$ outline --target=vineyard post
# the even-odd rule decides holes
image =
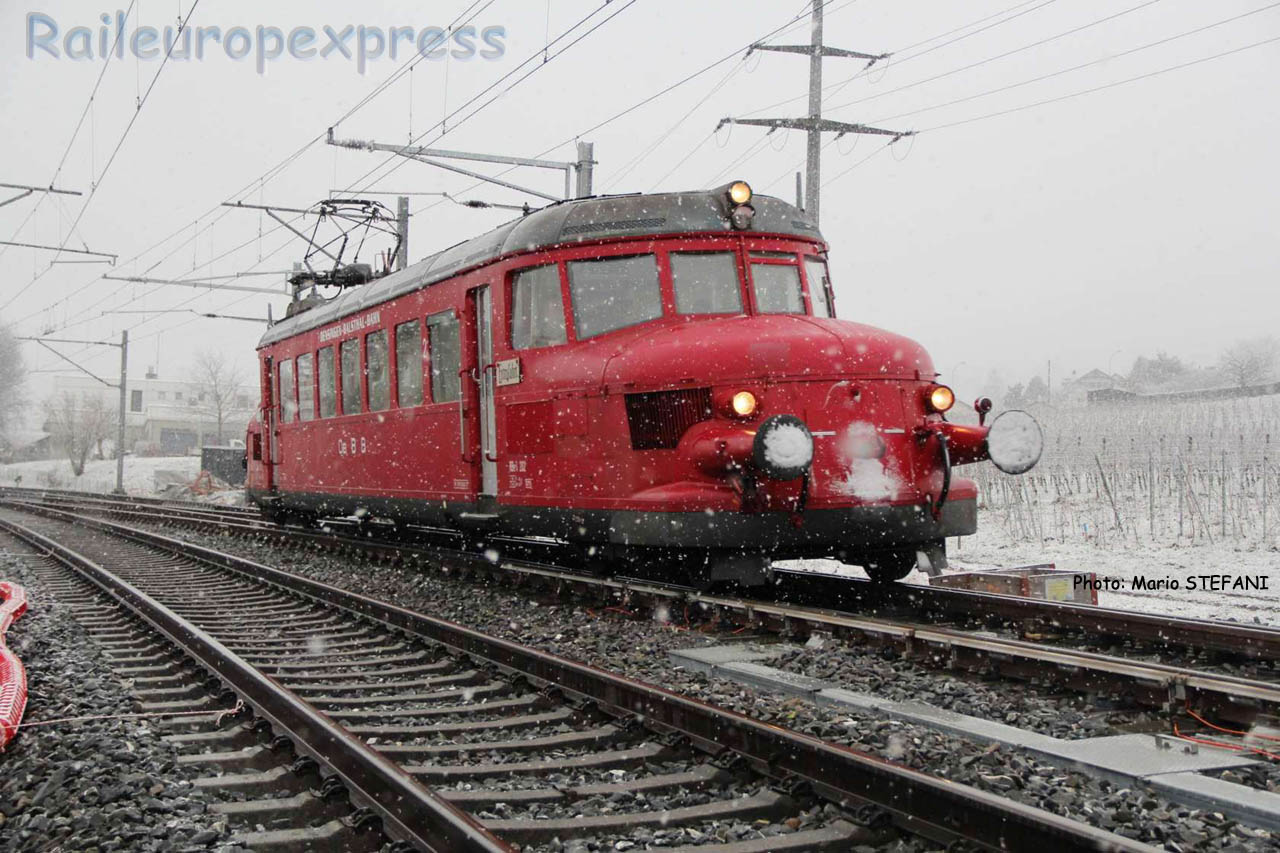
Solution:
[[[1221,456],[1221,482],[1220,486],[1221,496],[1221,537],[1224,542],[1226,540],[1227,524],[1227,492],[1226,479],[1227,475],[1226,460],[1226,451],[1223,450]]]
[[[1150,536],[1153,542],[1155,541],[1154,518],[1155,512],[1155,474],[1154,459],[1151,453],[1149,453],[1149,466],[1148,477],[1149,499],[1149,530]]]
[[[1184,472],[1180,471],[1177,473],[1184,478],[1178,493],[1178,535],[1179,541],[1184,536],[1184,508],[1186,485]]]
[[[1101,464],[1099,455],[1095,453],[1095,461],[1097,465],[1104,490],[1113,511],[1114,518],[1118,529],[1123,537],[1123,525],[1105,473]]]

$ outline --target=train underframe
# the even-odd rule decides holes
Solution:
[[[465,503],[332,494],[250,491],[248,497],[273,522],[310,524],[321,518],[351,518],[405,525],[421,525],[454,531],[472,547],[482,550],[503,539],[534,537],[554,539],[576,553],[581,564],[599,573],[660,577],[704,588],[723,583],[750,586],[768,582],[773,561],[808,558],[828,558],[863,567],[874,580],[899,580],[918,567],[935,572],[946,566],[945,538],[973,534],[977,526],[976,498],[965,496],[947,501],[937,513],[924,504],[880,504],[829,509],[809,509],[802,513],[623,510],[588,510],[551,507]]]

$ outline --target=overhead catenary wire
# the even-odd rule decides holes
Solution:
[[[919,133],[932,132],[957,127],[975,122],[1008,115],[1030,109],[1060,102],[1126,85],[1230,56],[1259,47],[1280,42],[1280,35],[1210,55],[1105,84],[1020,106],[942,124],[923,129]]]
[[[157,82],[167,66],[177,39],[175,38],[168,46],[160,65],[144,93],[139,97],[136,109],[126,125],[124,130],[85,199],[61,244],[64,247],[96,196],[97,192],[123,146],[148,100]],[[37,282],[39,275],[0,304],[0,308],[6,307]],[[195,0],[178,29],[179,35],[185,28],[191,17],[199,6],[200,0]]]
[[[123,32],[122,28],[116,31],[116,37],[111,48],[104,57],[101,69],[75,127],[49,182],[49,186],[54,186],[64,167],[85,120],[86,116],[90,116],[92,130],[93,119],[91,113],[91,109],[110,62],[110,56],[117,50]],[[30,219],[33,218],[46,197],[41,195],[36,204],[15,230],[9,240],[14,241]],[[136,0],[131,0],[130,4],[123,17],[126,23],[133,10]],[[7,248],[0,248],[0,258],[4,255]]]
[[[1009,15],[980,29],[961,35],[923,51],[895,60],[900,63],[909,61],[1005,23],[1049,5],[1056,0],[1026,0],[1013,6],[900,48],[890,53],[891,57],[931,43],[1003,16]],[[867,65],[850,77],[823,87],[824,94],[829,90],[837,92],[852,82],[866,75],[872,66]],[[807,98],[807,93],[782,100],[766,106],[746,112],[743,116],[751,116]],[[705,140],[699,142],[695,149],[686,154],[662,179],[664,181],[689,159],[705,144]],[[740,166],[764,151],[761,146],[750,151],[736,162]],[[773,186],[781,177],[761,186]],[[661,186],[661,180],[653,186]],[[1023,8],[1032,5],[1031,9]],[[725,174],[723,169],[719,174]]]
[[[594,125],[585,129],[564,142],[558,143],[535,156],[543,156],[558,147],[572,142],[574,138],[590,133],[615,121],[677,89],[737,56],[750,45],[745,45],[651,95]],[[236,192],[233,197],[241,195],[256,185],[260,187],[280,173],[325,135],[322,131],[274,166]],[[335,125],[351,115],[394,81],[397,76],[391,75],[380,84],[377,88],[336,120]],[[125,262],[123,267],[133,263],[183,233],[185,225],[142,252]],[[765,40],[798,25],[798,15],[751,42],[753,43]],[[206,225],[206,229],[211,228],[229,213],[230,209],[216,206],[196,219],[196,223],[213,213],[215,218]],[[86,321],[95,318],[91,311],[111,299],[119,290],[107,294],[78,313]],[[149,270],[153,269],[185,246],[194,243],[194,235],[175,247],[171,252],[152,264]],[[474,1],[454,22],[455,26],[479,4]],[[38,309],[23,319],[25,321],[54,307],[54,305]],[[238,247],[234,247],[216,258],[211,258],[209,264],[230,254]],[[78,289],[83,290],[98,280],[94,278]],[[153,288],[144,294],[143,299],[161,288]],[[414,213],[420,213],[436,205],[432,204],[418,210]],[[491,4],[491,0],[475,14],[483,12]],[[851,0],[840,8],[850,5],[855,0]]]
[[[449,130],[453,130],[491,104],[546,64],[542,63],[535,66],[488,100],[471,110],[449,126]],[[603,20],[597,22],[589,29],[574,39],[555,53],[548,57],[548,63],[569,50],[637,2],[637,0],[629,0]],[[447,116],[445,120],[452,120],[453,116],[462,113],[478,100],[490,92],[499,84],[517,72],[527,64],[527,60],[460,106]],[[611,4],[606,2],[572,26],[550,43],[554,45],[566,38],[588,21]],[[395,158],[393,154],[388,160],[368,171],[349,185],[347,191],[360,192],[355,186],[369,178],[383,166]],[[392,174],[408,161],[402,160],[383,174],[362,186],[368,187]],[[206,294],[198,293],[185,301],[178,303],[178,307],[182,307]],[[264,261],[285,247],[287,243],[263,256]],[[438,123],[419,135],[418,139],[442,124]],[[136,328],[146,324],[151,320],[145,320],[130,328]],[[173,328],[179,328],[192,320],[176,324]],[[244,300],[237,299],[225,307],[229,307]],[[255,235],[246,242],[251,243],[257,239]],[[151,334],[158,334],[167,330],[160,330]],[[540,48],[536,55],[542,54]],[[439,136],[444,135],[443,130]]]
[[[988,64],[1078,33],[1152,6],[1164,0],[1144,0],[1144,2],[1070,29],[972,63],[891,89],[874,93],[859,99],[829,106],[828,110],[837,110],[901,92]]]
[[[305,152],[325,138],[327,130],[321,130],[280,161],[233,193],[232,198],[237,197],[272,180],[300,158]],[[397,71],[393,72],[360,100],[330,124],[335,126],[356,113],[389,87],[411,67],[424,58],[419,54],[417,58],[408,60]],[[496,1],[488,0],[479,10],[475,9],[483,0],[475,0],[449,24],[451,29],[465,23],[469,23]],[[18,321],[25,322],[67,301],[97,282],[98,278],[89,280],[61,299],[41,308]],[[217,203],[196,218],[197,222],[212,215],[216,218],[205,227],[210,228],[232,211]],[[134,263],[185,230],[185,226],[142,252],[123,262],[122,267]],[[175,251],[186,245],[192,241],[184,241]],[[100,300],[89,309],[101,304]],[[170,252],[161,262],[171,256]]]
[[[1280,7],[1280,2],[1275,2],[1230,17],[1219,20],[1117,53],[1110,53],[1101,57],[1024,80],[930,106],[919,108],[883,118],[876,121],[890,121],[959,104],[1012,90],[1094,66],[1158,47]]]
[[[984,32],[1050,5],[1057,0],[1028,0],[1005,10],[935,36],[895,50],[891,54],[896,64],[900,65]],[[921,51],[902,57],[897,55],[984,22],[991,18],[1016,11],[1008,17]],[[821,87],[824,95],[830,90],[838,91],[850,83],[867,75],[871,66],[867,65],[847,78]],[[795,96],[743,113],[744,117],[756,115],[786,105],[807,99],[808,93]],[[1033,8],[1017,11],[1030,3],[1035,3]]]

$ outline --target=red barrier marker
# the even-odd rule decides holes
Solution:
[[[0,595],[4,599],[0,606],[0,750],[7,746],[16,733],[23,715],[27,699],[27,689],[25,669],[20,660],[3,642],[3,636],[8,627],[27,610],[27,600],[25,591],[21,586],[8,582],[0,582]]]

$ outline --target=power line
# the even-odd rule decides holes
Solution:
[[[140,97],[135,110],[116,145],[84,202],[61,244],[63,248],[95,197],[96,193],[147,102],[160,76],[166,68],[174,47],[178,40],[176,36],[169,44],[160,66],[149,84],[145,93]],[[186,16],[179,24],[177,33],[179,37],[186,27],[191,17],[199,6],[200,0],[194,0]],[[7,299],[4,303],[0,304],[0,308],[6,307],[33,285],[40,278],[39,274],[30,282]]]
[[[920,131],[921,133],[937,131],[1014,113],[1075,98],[1158,76],[1166,73],[1191,67],[1265,45],[1280,42],[1280,35],[1270,38],[1204,57],[1170,66],[1143,74],[1083,90],[1008,109],[930,127]]]
[[[123,25],[116,31],[116,37],[111,49],[103,58],[103,65],[83,110],[48,185],[52,186],[56,182],[63,168],[86,117],[89,113],[110,62],[110,57],[117,49],[123,33]],[[43,196],[15,230],[10,240],[15,240],[27,223],[36,213],[44,200]],[[136,0],[131,0],[130,4],[124,15],[124,23],[127,21],[133,10]],[[7,249],[0,249],[1,258]]]
[[[1145,0],[1145,2],[1082,25],[985,59],[892,89],[875,93],[865,97],[830,107],[834,111],[903,91],[985,65],[1052,42],[1113,20],[1155,4],[1163,0]]]
[[[235,192],[232,197],[239,196],[256,186],[261,187],[281,173],[313,146],[325,138],[325,131],[321,131],[279,162]],[[336,125],[348,118],[382,92],[403,73],[424,58],[420,53],[417,58],[409,60],[396,72],[386,78],[367,95],[331,124]],[[99,280],[95,277],[62,298],[24,317],[22,322],[64,303]],[[481,0],[474,0],[449,26],[450,31],[463,22],[467,15],[472,15],[467,24],[496,1],[488,0],[482,8],[471,14]],[[216,214],[215,219],[205,227],[209,229],[230,212],[217,204],[198,216],[195,222]],[[125,265],[131,264],[183,232],[187,226],[182,226],[172,234],[126,261]],[[190,240],[185,241],[147,270],[150,271],[195,239],[194,235]],[[110,294],[92,305],[90,309],[99,305],[115,294]],[[209,263],[225,257],[225,253]],[[76,316],[82,315],[86,309],[82,309]],[[143,296],[150,295],[154,290]]]
[[[947,107],[1015,89],[1103,63],[1108,62],[1160,46],[1270,10],[1280,6],[1280,2],[1275,2],[1252,10],[1117,53],[1108,55],[1076,65],[982,92],[930,106],[916,109],[878,120],[891,121],[917,114]]]
[[[984,22],[990,19],[1019,9],[1031,2],[1036,2],[1035,6],[971,32],[964,34],[935,46],[908,56],[896,59],[896,64],[900,65],[1001,25],[1052,4],[1055,0],[1029,0],[1002,11],[933,37],[899,49],[889,55],[895,57],[899,54]],[[791,97],[743,114],[750,116],[805,99],[808,94]],[[868,73],[869,66],[840,82],[831,84],[823,89],[824,94],[829,89],[839,90]]]
[[[595,24],[542,63],[529,70],[491,98],[472,110],[457,121],[452,121],[453,118],[466,110],[477,101],[529,63],[528,59],[460,106],[439,122],[423,131],[413,142],[435,129],[444,126],[446,122],[451,122],[448,126],[449,130],[455,130],[463,123],[473,117],[551,61],[563,54],[635,4],[636,0],[629,0],[612,14]],[[610,4],[606,2],[566,30],[549,44],[553,45],[567,37]],[[365,173],[348,187],[348,191],[360,192],[353,187],[396,158],[392,157]],[[384,174],[364,186],[370,186],[378,180],[382,180],[394,172],[407,161],[402,160]],[[284,248],[283,245],[262,259],[259,263]],[[198,294],[178,305],[185,305],[199,297]],[[443,137],[447,131],[442,131],[432,142]],[[532,58],[542,54],[544,49],[540,48]],[[148,321],[144,321],[137,326],[144,325]],[[181,322],[175,328],[186,324]],[[229,304],[237,304],[241,299]]]

